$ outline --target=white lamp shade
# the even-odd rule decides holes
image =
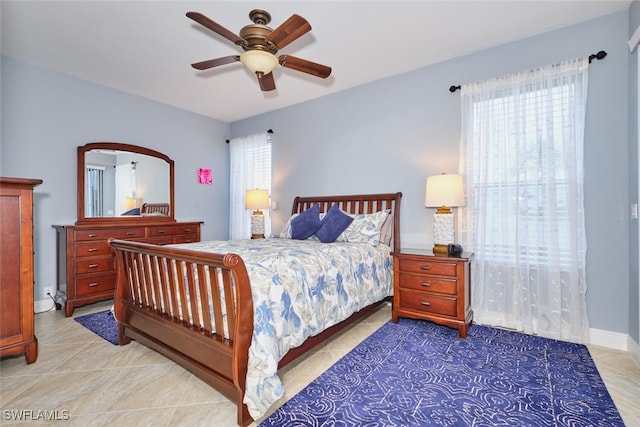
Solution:
[[[245,195],[245,209],[257,210],[269,208],[269,199],[268,190],[264,189],[255,189],[253,190],[246,190]]]
[[[446,174],[442,174],[428,177],[426,181],[425,202],[425,207],[440,207],[444,206],[449,207],[464,206],[464,199],[463,180],[461,175],[455,174]]]
[[[258,50],[250,50],[240,54],[240,60],[245,67],[254,73],[259,72],[265,75],[270,73],[279,63],[277,57],[269,52]]]

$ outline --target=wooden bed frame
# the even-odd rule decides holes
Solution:
[[[140,211],[142,215],[147,214],[157,214],[165,216],[170,216],[170,207],[169,203],[143,203]]]
[[[109,243],[116,256],[117,280],[114,305],[118,328],[118,340],[120,345],[128,344],[133,339],[168,357],[205,381],[237,404],[237,424],[245,426],[253,421],[243,400],[248,360],[248,352],[253,332],[253,307],[250,282],[242,257],[232,253],[218,254],[185,250],[168,246],[160,246],[137,242],[111,239]],[[334,203],[346,212],[354,214],[370,213],[390,208],[393,220],[392,251],[398,251],[400,247],[400,201],[402,193],[396,193],[346,196],[295,197],[291,214],[299,213],[318,203],[322,212],[326,212]],[[381,301],[365,308],[319,334],[309,338],[300,346],[289,351],[279,363],[279,368],[284,366],[378,306]],[[184,314],[189,307],[194,318],[203,320],[203,328],[173,317],[169,313],[177,313],[180,305]],[[213,289],[221,289],[221,293],[213,292],[209,302],[206,286],[208,276]],[[200,296],[200,301],[187,300],[185,288],[194,296],[197,288]],[[220,293],[225,295],[223,301],[236,301],[235,307],[222,305]],[[228,332],[228,339],[213,331],[224,331],[225,322]],[[162,310],[171,306],[172,310]],[[209,307],[213,307],[212,315]]]

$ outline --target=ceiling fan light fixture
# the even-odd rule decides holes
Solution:
[[[279,65],[278,60],[276,56],[268,52],[260,50],[250,50],[240,54],[240,60],[245,67],[254,73],[261,73],[265,75],[269,74],[273,69]]]

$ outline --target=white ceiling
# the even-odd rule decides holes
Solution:
[[[632,0],[558,0],[536,1],[514,0],[490,1],[483,0],[365,1],[95,1],[57,1],[1,0],[1,50],[3,54],[37,65],[227,122],[231,122],[274,110],[466,54],[628,8]],[[255,8],[267,10],[272,16],[271,27],[275,28],[296,12],[309,21],[313,30],[279,51],[333,67],[332,75],[325,80],[281,67],[274,70],[277,89],[272,92],[261,92],[256,79],[239,62],[204,71],[193,70],[190,63],[240,53],[241,49],[186,17],[188,11],[200,12],[236,34],[250,22],[248,12]]]

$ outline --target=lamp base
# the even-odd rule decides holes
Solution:
[[[259,210],[255,210],[251,217],[251,239],[260,239],[265,238],[264,231],[265,231],[264,220],[264,214]]]
[[[448,245],[444,244],[434,244],[434,246],[432,250],[434,254],[434,255],[447,256],[448,254]]]

